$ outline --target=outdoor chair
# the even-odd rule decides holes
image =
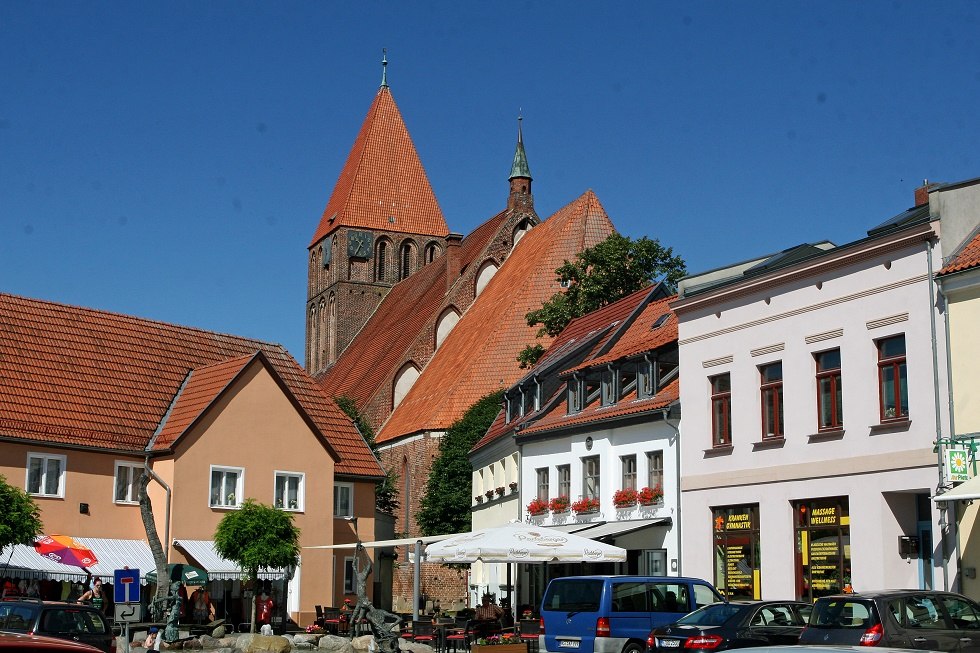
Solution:
[[[323,607],[320,605],[314,605],[316,616],[315,623],[322,628],[326,629]]]
[[[448,650],[451,645],[453,652],[457,652],[460,648],[465,649],[469,649],[472,640],[473,632],[471,628],[472,621],[468,620],[463,620],[462,626],[457,622],[456,627],[448,631],[445,637],[445,648]]]
[[[417,621],[413,626],[411,634],[411,641],[418,643],[426,643],[431,646],[436,639],[436,635],[433,622],[431,621]]]
[[[519,634],[521,641],[527,643],[529,652],[537,652],[540,632],[540,621],[535,619],[521,619],[519,623]]]

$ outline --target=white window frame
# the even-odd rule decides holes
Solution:
[[[344,569],[343,574],[344,594],[355,594],[356,591],[354,577],[354,556],[348,556],[343,559]]]
[[[59,498],[64,498],[65,494],[66,471],[67,465],[67,457],[62,454],[58,454],[34,452],[28,452],[27,457],[27,464],[25,472],[25,488],[31,496]],[[53,494],[45,492],[46,482],[47,468],[49,460],[57,460],[60,464],[57,492]],[[31,461],[35,458],[42,460],[38,491],[34,492],[30,492],[30,483]]]
[[[217,465],[211,465],[209,470],[208,495],[209,507],[216,509],[235,509],[239,508],[242,502],[244,494],[244,479],[245,469],[240,467],[225,466]],[[226,473],[237,473],[237,479],[236,486],[233,493],[227,493],[222,497],[218,497],[225,500],[216,503],[211,499],[214,489],[212,486],[212,480],[215,472]],[[227,498],[233,494],[233,502],[227,500]]]
[[[281,470],[275,470],[274,475],[273,498],[273,505],[284,510],[292,512],[303,512],[305,508],[305,473]],[[296,506],[287,506],[285,498],[279,496],[278,486],[280,477],[286,480],[284,490],[288,495],[288,481],[293,478],[297,479],[297,489]]]
[[[138,504],[139,500],[138,493],[138,480],[144,466],[140,463],[136,463],[128,461],[117,461],[115,463],[113,493],[113,502],[117,504],[131,505]],[[119,487],[119,482],[121,470],[125,470],[129,477],[126,486],[126,492],[127,496],[123,498],[117,497],[117,491]]]
[[[353,483],[339,482],[334,483],[334,502],[333,515],[338,518],[349,517],[353,517],[354,509],[354,487]],[[338,501],[339,494],[337,490],[341,488],[345,488],[348,489],[349,495],[349,510],[345,513],[341,511],[341,507]]]

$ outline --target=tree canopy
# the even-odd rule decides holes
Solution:
[[[656,239],[642,237],[636,240],[614,233],[604,240],[578,254],[574,262],[567,261],[554,272],[565,289],[544,302],[540,308],[529,312],[525,316],[529,326],[541,325],[537,335],[557,336],[571,320],[593,311],[645,287],[658,278],[672,291],[687,271],[682,257],[673,255],[672,248],[665,247]],[[531,367],[544,351],[540,344],[527,346],[517,357],[523,367]]]
[[[462,417],[449,427],[439,444],[439,453],[433,463],[421,502],[421,507],[416,516],[416,521],[423,535],[449,534],[469,531],[471,527],[471,486],[472,470],[468,456],[469,452],[488,430],[500,410],[502,391],[497,391],[480,399],[467,410]]]
[[[248,575],[253,586],[257,582],[259,568],[284,568],[297,565],[299,560],[299,528],[294,525],[292,515],[282,510],[256,502],[252,499],[246,499],[238,509],[228,512],[219,523],[214,535],[215,548],[219,555],[238,564]],[[252,633],[255,629],[256,598],[253,593],[252,621]]]
[[[14,544],[21,544],[30,545],[41,535],[43,527],[40,515],[40,510],[31,496],[19,488],[8,484],[4,476],[0,475],[0,537],[0,550]]]
[[[398,474],[392,469],[385,469],[385,478],[377,483],[375,488],[376,496],[376,507],[379,511],[392,516],[400,505],[397,499],[397,488]],[[338,406],[352,421],[374,453],[378,457],[377,445],[373,428],[357,407],[355,402],[352,398],[343,396],[333,398]]]

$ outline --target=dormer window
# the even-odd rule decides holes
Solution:
[[[585,388],[584,379],[580,376],[576,375],[568,379],[567,384],[567,412],[570,414],[580,412],[583,407],[583,397]]]
[[[600,378],[601,384],[601,405],[604,406],[614,405],[618,399],[618,376],[615,369],[607,369],[601,372]]]
[[[637,383],[637,364],[634,362],[623,364],[619,369],[617,374],[618,378],[618,399],[622,400],[636,391]]]
[[[647,399],[653,397],[656,391],[656,387],[655,383],[657,362],[654,360],[645,359],[638,363],[638,368],[636,381],[637,395],[637,399]]]
[[[536,381],[532,381],[528,386],[523,389],[522,395],[523,399],[522,414],[529,414],[539,409],[540,405],[538,390],[540,386]]]

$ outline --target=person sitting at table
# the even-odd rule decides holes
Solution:
[[[476,618],[480,620],[497,620],[502,616],[503,610],[493,602],[494,596],[489,593],[485,593],[482,598],[482,605],[479,606],[476,611]]]

